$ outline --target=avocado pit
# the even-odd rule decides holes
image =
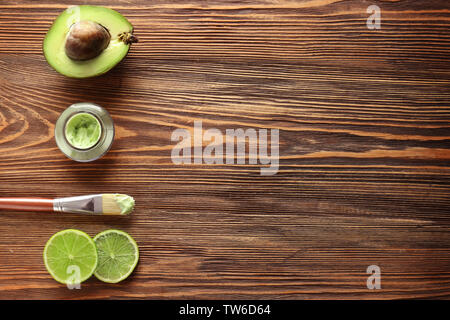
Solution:
[[[97,57],[109,45],[111,38],[109,31],[101,25],[95,22],[88,20],[82,20],[72,25],[67,36],[65,46],[65,52],[68,57],[74,60],[88,60]]]

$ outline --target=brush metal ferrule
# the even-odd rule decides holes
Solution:
[[[102,206],[102,194],[98,194],[94,195],[90,195],[70,197],[54,199],[53,204],[54,212],[82,213],[85,214],[96,214],[100,215],[103,213]]]

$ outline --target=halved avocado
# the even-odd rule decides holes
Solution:
[[[132,34],[133,27],[126,18],[116,11],[105,7],[86,5],[72,6],[68,8],[58,16],[46,35],[43,44],[43,49],[46,60],[55,70],[66,76],[76,78],[86,78],[100,75],[110,70],[126,56],[132,43],[137,42],[137,38]]]

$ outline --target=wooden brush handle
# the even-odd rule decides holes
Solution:
[[[53,199],[35,198],[0,198],[0,209],[16,210],[25,211],[53,211]]]

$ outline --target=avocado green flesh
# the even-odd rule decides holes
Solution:
[[[48,32],[44,40],[43,48],[45,57],[48,62],[55,70],[68,77],[83,78],[100,75],[110,70],[125,57],[128,52],[130,45],[125,43],[118,38],[120,34],[125,32],[132,33],[133,28],[126,18],[119,13],[111,9],[104,7],[85,5],[79,6],[72,6],[59,15]],[[66,55],[65,50],[65,41],[71,26],[75,23],[83,20],[88,20],[93,21],[101,25],[107,29],[112,37],[108,47],[98,56],[89,60],[81,61],[73,60]]]
[[[76,148],[82,149],[86,149],[91,147],[95,145],[100,138],[101,132],[101,126],[99,122],[96,117],[88,113],[78,113],[71,117],[67,122],[65,129],[65,135],[67,140],[70,144]]]

